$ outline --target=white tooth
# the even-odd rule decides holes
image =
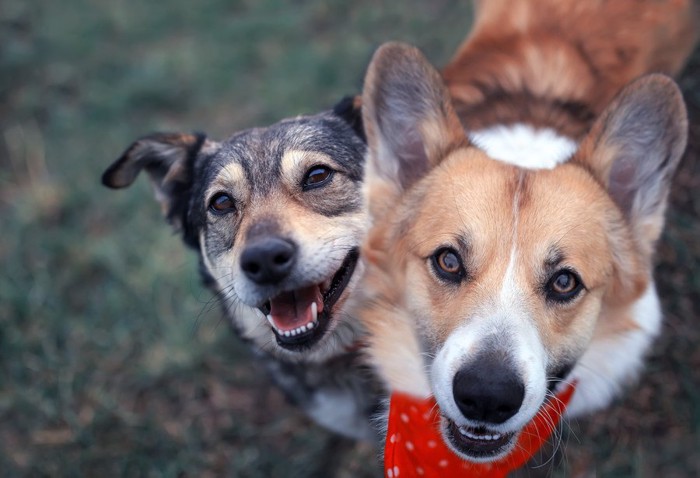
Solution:
[[[301,325],[303,326],[300,326],[298,330],[299,330],[299,333],[303,333],[307,331],[306,325]]]
[[[275,325],[272,317],[269,313],[266,317],[268,322],[269,322],[271,326],[275,327]]]
[[[289,331],[285,331],[284,334],[286,337],[290,337],[291,336],[291,332]]]
[[[312,314],[312,321],[316,321],[317,319],[318,313],[317,304],[316,302],[312,302],[311,308]]]
[[[312,322],[307,325],[307,326],[309,330],[313,329],[317,324],[317,322],[315,321]]]

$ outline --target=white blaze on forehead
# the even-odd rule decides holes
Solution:
[[[460,368],[474,360],[478,353],[484,351],[484,346],[498,348],[509,356],[510,365],[523,382],[525,389],[525,395],[518,413],[496,429],[504,431],[515,431],[531,420],[544,400],[547,389],[546,370],[547,358],[536,323],[527,307],[527,284],[518,277],[519,252],[518,247],[518,236],[520,196],[523,185],[519,184],[513,197],[512,212],[512,234],[510,244],[509,260],[501,278],[500,287],[494,294],[492,303],[485,304],[463,325],[452,332],[436,356],[431,367],[431,380],[436,399],[443,412],[459,425],[468,424],[468,420],[463,417],[453,397],[453,384],[454,376]]]
[[[491,158],[524,168],[531,169],[551,169],[569,159],[577,149],[577,143],[570,138],[560,135],[554,130],[550,128],[535,128],[530,125],[518,123],[511,125],[497,125],[482,130],[469,132],[469,138],[472,143],[487,153]]]

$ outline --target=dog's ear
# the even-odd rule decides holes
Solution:
[[[160,202],[163,213],[170,223],[177,229],[182,228],[191,186],[193,165],[200,151],[217,147],[215,143],[208,141],[204,134],[165,133],[156,133],[138,139],[106,170],[102,177],[102,183],[106,186],[115,189],[129,187],[143,169],[147,172],[154,188],[156,199]]]
[[[666,204],[671,180],[685,149],[687,138],[688,121],[682,94],[672,79],[660,74],[652,74],[637,80],[626,87],[613,101],[596,122],[577,153],[576,160],[585,163],[606,187],[609,193],[633,228],[636,236],[642,240],[641,246],[646,254],[650,255],[663,227]]]
[[[365,78],[362,100],[363,121],[370,153],[367,162],[366,179],[369,183],[370,193],[374,181],[385,182],[382,195],[400,192],[410,187],[436,165],[452,150],[467,143],[466,136],[452,106],[448,92],[439,74],[416,48],[402,43],[386,43],[374,54]],[[375,209],[371,201],[370,208]]]
[[[361,96],[346,96],[333,107],[333,113],[349,124],[353,130],[362,141],[366,143],[366,137],[362,121]]]

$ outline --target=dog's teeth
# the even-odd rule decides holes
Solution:
[[[308,324],[307,325],[307,330],[311,330],[312,329],[317,325],[317,321],[314,321]]]
[[[304,325],[300,327],[299,328],[300,333],[303,333],[307,331],[307,327],[308,326]]]
[[[274,321],[271,315],[269,313],[266,317],[268,322],[269,322],[272,327],[276,328]]]
[[[312,316],[312,320],[314,323],[317,319],[318,313],[317,303],[316,302],[312,302],[311,307]]]
[[[291,337],[291,331],[286,331],[285,330],[284,335],[287,337]]]
[[[502,435],[498,433],[490,434],[477,434],[472,432],[468,429],[464,428],[458,428],[460,434],[466,437],[474,440],[487,441],[493,441],[501,439]]]

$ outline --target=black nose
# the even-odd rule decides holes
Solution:
[[[467,366],[459,370],[453,379],[453,396],[459,409],[465,417],[477,421],[495,424],[503,423],[518,412],[524,397],[524,385],[514,370],[503,359],[496,354],[481,354]]]
[[[268,237],[259,239],[245,248],[241,256],[241,267],[246,276],[251,280],[259,284],[269,284],[277,282],[288,276],[296,260],[296,248],[295,244],[288,240],[277,237]]]

